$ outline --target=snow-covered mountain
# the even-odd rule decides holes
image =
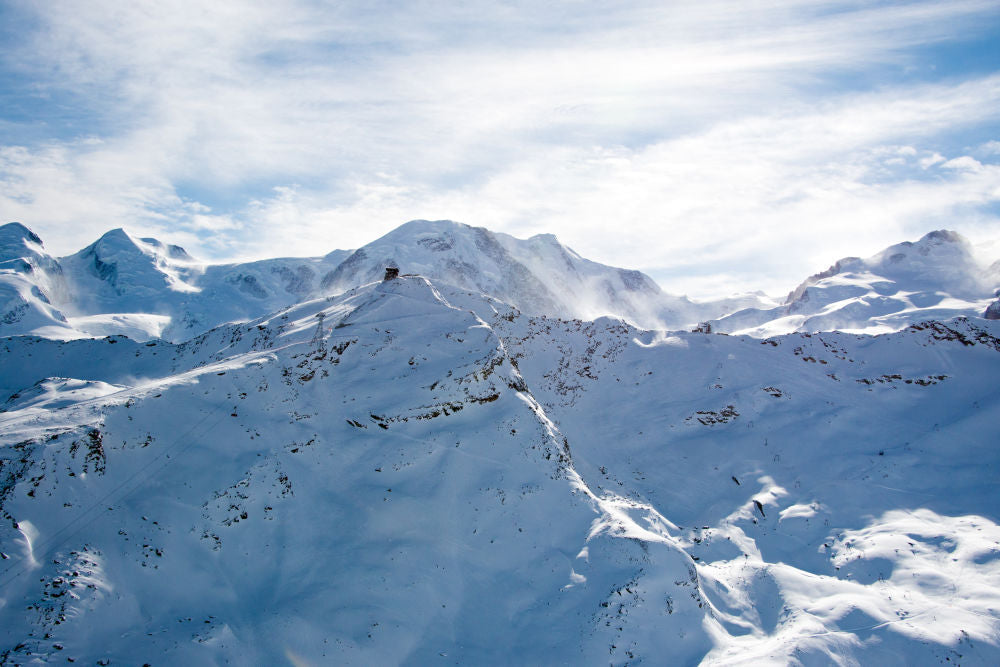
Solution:
[[[44,250],[41,239],[27,228],[17,222],[0,226],[0,335],[33,332],[39,335],[59,336],[63,332],[71,331],[64,314],[52,303],[50,295],[65,292],[65,281],[60,263]]]
[[[923,323],[889,335],[793,334],[769,338],[644,331],[607,317],[592,322],[526,315],[497,299],[413,276],[352,288],[341,295],[310,300],[248,323],[222,326],[181,344],[114,338],[66,341],[29,337],[0,338],[0,399],[9,394],[0,427],[0,665],[72,661],[82,664],[424,664],[665,664],[995,664],[1000,658],[1000,454],[995,446],[1000,323],[970,319]]]
[[[441,282],[487,294],[511,304],[528,313],[588,319],[613,314],[648,327],[681,327],[696,321],[702,310],[688,299],[665,294],[653,280],[641,272],[606,266],[583,258],[562,244],[552,234],[540,234],[525,240],[456,222],[415,220],[405,224],[357,250],[332,272],[324,276],[321,285],[324,290],[335,293],[380,279],[386,266],[395,266],[405,273],[416,273]]]
[[[246,263],[211,265],[195,260],[180,246],[165,244],[153,238],[137,238],[120,229],[109,231],[94,243],[75,254],[57,259],[45,254],[39,238],[24,226],[14,222],[0,228],[0,251],[5,261],[0,266],[0,280],[9,275],[6,285],[16,281],[19,300],[9,296],[0,327],[0,335],[33,334],[65,339],[121,334],[141,341],[156,338],[183,340],[225,322],[249,320],[317,294],[320,277],[338,265],[350,252],[339,249],[319,258],[278,258]]]
[[[638,271],[611,267],[582,258],[551,235],[542,234],[524,240],[455,222],[416,220],[354,251],[336,250],[322,257],[270,259],[247,263],[212,265],[193,260],[182,248],[114,229],[77,254],[58,259],[45,254],[38,237],[17,222],[0,228],[3,258],[0,268],[0,295],[4,296],[0,335],[30,334],[62,338],[123,334],[140,341],[160,338],[178,342],[225,322],[246,321],[307,299],[334,295],[381,279],[387,266],[499,299],[528,314],[592,320],[609,314],[646,329],[691,329],[707,320],[716,331],[764,336],[795,331],[840,330],[878,332],[895,331],[921,319],[984,315],[1000,286],[1000,261],[986,268],[976,262],[967,241],[954,232],[932,232],[916,243],[901,243],[867,259],[847,258],[804,281],[781,305],[758,291],[703,303],[663,292],[650,277]]]
[[[39,287],[50,303],[36,303],[29,298],[33,282],[21,280],[26,297],[11,301],[0,329],[0,335],[34,334],[66,339],[121,334],[140,340],[163,338],[176,342],[229,321],[245,321],[306,299],[341,293],[354,287],[381,279],[387,266],[493,296],[515,306],[525,313],[591,319],[610,314],[648,328],[690,328],[698,322],[743,308],[774,306],[761,292],[703,303],[664,293],[652,279],[638,271],[610,267],[583,258],[546,233],[525,240],[456,222],[415,220],[354,251],[336,250],[322,257],[270,259],[247,263],[212,265],[195,260],[182,248],[150,238],[137,238],[117,228],[77,253],[59,260],[44,254],[46,266],[61,280],[57,288]],[[8,254],[23,261],[42,246],[40,238],[18,223],[4,227],[7,238],[35,238],[35,250],[16,242]],[[29,319],[22,314],[29,307],[37,316]]]
[[[955,232],[934,230],[915,243],[904,241],[866,259],[851,257],[841,259],[828,269],[807,279],[789,294],[784,304],[771,308],[749,308],[728,315],[712,323],[718,331],[764,336],[795,331],[865,331],[871,333],[896,331],[910,323],[925,319],[945,319],[958,316],[982,317],[1000,287],[1000,261],[986,268],[978,263],[967,240]]]

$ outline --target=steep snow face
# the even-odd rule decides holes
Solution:
[[[736,312],[712,323],[719,331],[765,336],[796,331],[825,331],[829,330],[885,332],[898,330],[913,322],[930,318],[946,319],[957,316],[981,316],[1000,278],[993,270],[980,265],[974,257],[970,243],[956,232],[935,230],[917,241],[900,243],[866,259],[853,257],[841,259],[828,269],[809,278],[790,293],[784,305],[767,309],[751,308]]]
[[[698,308],[687,299],[663,294],[654,281],[641,272],[615,268],[584,259],[549,234],[538,235],[525,240],[456,222],[415,220],[407,223],[379,239],[357,250],[338,267],[323,278],[321,288],[334,293],[381,278],[386,266],[396,266],[404,273],[417,273],[433,280],[484,293],[512,304],[527,313],[590,318],[606,315],[615,315],[646,326],[668,327],[685,326],[698,320]]]
[[[43,331],[54,335],[72,338],[76,335],[69,326],[64,315],[52,304],[65,289],[65,281],[60,264],[44,250],[41,239],[27,228],[17,222],[0,226],[0,336],[21,334],[36,331]]]
[[[0,392],[12,392],[0,417],[0,552],[0,653],[10,662],[215,663],[424,663],[444,658],[463,664],[625,664],[653,662],[722,664],[996,662],[1000,659],[1000,521],[995,438],[1000,325],[982,320],[922,324],[886,336],[792,334],[771,339],[642,331],[608,318],[590,322],[526,316],[502,302],[406,276],[300,304],[245,324],[223,326],[181,344],[113,338],[64,342],[25,337],[0,339]]]
[[[560,243],[553,234],[540,234],[525,240],[520,240],[505,234],[494,234],[497,239],[513,257],[525,266],[555,293],[564,305],[564,316],[591,320],[603,316],[616,316],[648,328],[672,328],[689,326],[702,318],[706,311],[716,315],[721,312],[719,302],[696,304],[685,298],[664,293],[651,278],[639,271],[606,266],[584,258]],[[558,313],[534,311],[539,314],[553,315]]]
[[[990,320],[1000,320],[1000,298],[989,305],[983,315],[984,318]]]

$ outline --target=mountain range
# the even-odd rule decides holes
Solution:
[[[975,259],[970,243],[958,233],[947,231],[933,231],[916,242],[904,242],[890,247],[866,259],[850,257],[839,260],[828,269],[808,278],[789,294],[782,305],[770,308],[749,308],[727,315],[713,323],[721,331],[759,336],[798,331],[863,331],[867,333],[882,333],[896,331],[913,322],[925,319],[946,319],[958,316],[992,317],[1000,306],[987,310],[1000,294],[1000,260],[984,267]]]
[[[867,259],[847,259],[808,279],[780,306],[755,295],[731,300],[711,319],[706,305],[665,294],[645,275],[588,262],[546,235],[522,241],[455,223],[413,222],[354,252],[213,267],[198,263],[179,248],[115,231],[71,257],[50,258],[38,237],[20,225],[0,228],[8,332],[0,344],[0,664],[589,664],[996,664],[1000,657],[1000,452],[996,447],[1000,322],[980,317],[995,301],[995,268],[976,265],[962,237],[939,231]],[[698,324],[695,331],[636,326],[639,316]],[[814,331],[837,321],[853,323],[855,331]],[[383,281],[386,266],[397,266],[405,275]],[[720,335],[729,326],[755,335]]]
[[[149,238],[137,238],[120,229],[110,231],[88,247],[68,257],[54,258],[45,252],[40,237],[16,222],[0,227],[0,335],[32,334],[67,339],[120,333],[139,340],[161,338],[177,342],[229,321],[246,321],[303,300],[338,293],[380,279],[387,266],[493,296],[531,314],[591,320],[601,316],[615,316],[646,329],[689,329],[707,320],[717,331],[763,336],[796,331],[854,330],[875,333],[893,331],[919,319],[983,315],[1000,287],[1000,260],[988,267],[978,264],[967,240],[953,232],[931,232],[917,242],[900,243],[868,259],[848,258],[807,279],[781,303],[760,292],[749,292],[726,299],[698,301],[665,293],[650,277],[639,271],[610,267],[583,258],[545,233],[524,240],[451,221],[412,221],[355,251],[337,250],[316,258],[278,258],[238,264],[208,264],[194,260],[184,249]]]

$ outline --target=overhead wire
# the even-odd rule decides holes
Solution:
[[[131,483],[145,481],[168,465],[169,460],[164,460],[162,464],[153,468],[156,463],[162,459],[170,459],[169,454],[184,452],[199,440],[188,437],[193,433],[215,413],[219,416],[213,424],[202,432],[204,436],[222,422],[226,411],[221,407],[217,410],[208,412],[149,461],[83,510],[78,515],[40,542],[38,546],[31,544],[31,557],[23,557],[8,567],[0,577],[0,588],[5,587],[30,569],[29,560],[39,561],[74,536],[89,526],[100,517],[113,509],[109,507],[102,511],[97,511],[102,507],[107,507],[110,501]],[[118,500],[139,487],[137,483],[133,488],[127,490],[118,497]],[[185,446],[177,447],[186,442]]]

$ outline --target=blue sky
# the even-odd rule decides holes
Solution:
[[[41,235],[54,255],[76,251],[113,226],[181,245],[210,260],[315,254],[362,245],[411,218],[453,219],[522,237],[549,231],[589,259],[647,271],[668,291],[704,296],[758,288],[778,294],[844,255],[865,255],[940,227],[958,230],[979,244],[1000,236],[1000,3],[977,0],[893,2],[760,1],[756,2],[325,2],[303,0],[269,3],[220,2],[0,1],[0,220],[20,220]],[[987,250],[1000,258],[1000,243]]]

